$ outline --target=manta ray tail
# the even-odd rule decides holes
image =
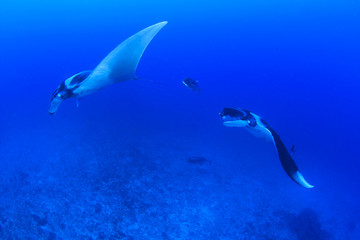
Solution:
[[[313,188],[314,186],[308,183],[303,176],[299,170],[294,160],[289,152],[280,138],[280,137],[273,129],[269,128],[270,131],[274,139],[275,145],[282,165],[285,171],[290,178],[298,184],[306,188]]]

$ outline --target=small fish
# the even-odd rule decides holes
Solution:
[[[197,91],[198,93],[199,94],[200,94],[200,90],[201,90],[199,87],[199,81],[195,80],[191,78],[185,78],[182,82],[183,84],[191,89],[193,90],[191,91]]]
[[[211,161],[210,161],[204,157],[192,156],[194,157],[189,157],[188,160],[189,163],[202,165],[206,163],[212,164],[211,163]]]

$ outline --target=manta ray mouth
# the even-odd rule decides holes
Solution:
[[[241,120],[241,117],[237,117],[226,115],[222,115],[220,114],[224,123],[229,123],[229,122]]]
[[[245,120],[243,119],[246,115],[246,112],[240,109],[230,108],[224,108],[219,114],[225,122],[226,121],[230,121]]]
[[[224,113],[224,111],[219,114],[221,117],[223,121],[223,125],[227,126],[228,127],[246,127],[244,126],[248,123],[247,122],[241,119],[241,116],[237,116],[231,115],[233,116]]]
[[[229,127],[246,127],[248,124],[248,122],[243,120],[241,117],[242,116],[230,115],[226,114],[223,112],[222,112],[218,115],[220,115],[223,121],[223,125]]]

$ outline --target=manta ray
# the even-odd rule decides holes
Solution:
[[[148,27],[136,33],[121,43],[100,62],[94,70],[80,72],[70,77],[61,83],[59,87],[55,90],[51,97],[49,111],[50,114],[54,114],[65,99],[72,98],[80,98],[96,92],[107,86],[120,82],[135,79],[137,79],[136,70],[139,62],[144,52],[148,45],[155,36],[168,22],[164,21]]]
[[[313,188],[314,186],[308,183],[303,176],[294,160],[282,141],[280,137],[274,129],[263,119],[257,115],[247,110],[238,108],[224,108],[220,115],[222,117],[224,125],[230,127],[244,127],[249,130],[257,136],[268,138],[270,138],[274,144],[278,154],[282,166],[289,177],[295,182],[299,185],[306,188]]]

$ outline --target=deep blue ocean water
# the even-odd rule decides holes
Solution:
[[[113,1],[45,1],[5,0],[0,3],[0,111],[0,239],[277,239],[360,239],[359,173],[360,95],[360,2],[356,0],[332,1],[284,0],[226,1]],[[48,115],[50,96],[60,83],[77,72],[93,69],[119,43],[143,28],[164,20],[169,22],[151,42],[140,61],[137,73],[139,80],[118,83],[81,99],[78,108],[74,99],[66,100],[55,115]],[[296,146],[294,157],[305,177],[316,188],[306,189],[295,184],[284,172],[271,142],[255,137],[244,129],[224,127],[218,113],[225,107],[240,107],[254,112],[264,118],[281,136],[287,147]],[[202,91],[197,95],[181,83],[186,76],[198,80]],[[204,157],[208,161],[203,164],[189,163],[188,157]]]

